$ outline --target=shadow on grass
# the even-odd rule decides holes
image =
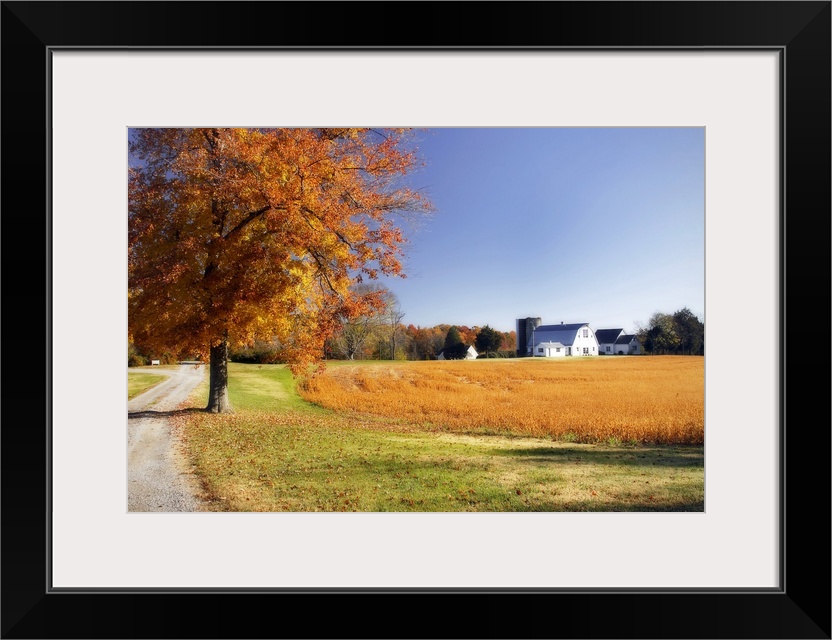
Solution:
[[[616,513],[681,512],[704,513],[704,500],[661,500],[653,501],[641,498],[632,502],[624,502],[617,504],[602,503],[590,501],[575,501],[567,503],[541,502],[529,508],[521,508],[516,511],[535,512],[608,512]]]
[[[188,408],[175,410],[165,411],[148,410],[129,412],[128,410],[128,419],[147,418],[159,418],[176,416],[189,414],[202,413],[206,412],[205,408],[197,408]]]
[[[519,449],[497,449],[492,452],[498,455],[523,458],[537,462],[605,464],[637,466],[688,467],[704,467],[704,451],[702,446],[680,446],[663,448],[659,447],[648,447],[628,449],[609,449],[603,450],[591,448],[591,444],[580,447],[535,447]]]

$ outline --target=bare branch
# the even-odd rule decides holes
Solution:
[[[310,247],[306,247],[308,252],[313,258],[318,266],[318,273],[325,281],[330,291],[342,299],[343,297],[334,287],[326,272],[326,268],[321,257]]]

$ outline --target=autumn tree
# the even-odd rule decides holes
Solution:
[[[231,411],[227,393],[229,345],[245,345],[260,337],[279,346],[280,356],[296,376],[321,362],[324,343],[338,327],[339,319],[358,317],[372,307],[374,295],[362,296],[350,290],[355,283],[383,275],[402,275],[403,225],[407,213],[430,211],[428,200],[402,181],[417,168],[418,159],[407,130],[317,129],[168,128],[131,130],[129,143],[128,336],[139,347],[210,357],[209,412]]]
[[[463,343],[460,335],[459,330],[456,326],[451,326],[447,331],[443,346],[445,348],[452,347]]]
[[[384,319],[386,299],[385,295],[386,291],[382,286],[369,283],[359,283],[353,287],[353,293],[364,297],[367,302],[367,310],[361,313],[339,317],[340,326],[331,342],[337,353],[350,360],[354,360],[356,356],[363,354],[367,342],[370,338],[376,325]]]
[[[405,335],[408,337],[406,353],[407,359],[412,360],[421,360],[420,354],[426,341],[427,334],[426,334],[425,330],[412,324],[408,324],[405,328]]]
[[[488,324],[478,330],[476,337],[475,346],[480,353],[485,353],[487,357],[489,353],[498,351],[503,343],[504,337],[502,333],[492,328]]]
[[[434,360],[442,349],[444,342],[446,330],[439,326],[422,328],[409,325],[406,330],[410,339],[408,342],[408,358],[414,360]]]
[[[456,359],[460,359],[464,357],[467,350],[467,346],[462,340],[459,329],[455,326],[451,326],[446,335],[443,348],[444,357],[449,360]]]
[[[383,302],[384,306],[383,317],[389,340],[390,357],[391,361],[396,359],[396,351],[402,331],[401,321],[405,314],[401,309],[399,300],[395,294],[389,290],[383,294]]]
[[[457,329],[459,333],[461,339],[463,343],[467,345],[471,345],[475,344],[478,329],[469,327],[464,325],[457,325]]]
[[[147,360],[143,354],[139,353],[132,341],[128,341],[128,367],[140,366],[144,366]]]
[[[704,351],[704,325],[694,313],[689,308],[685,307],[673,313],[673,318],[675,330],[679,338],[679,348],[682,354],[697,355],[701,355]]]
[[[704,355],[704,324],[689,308],[685,307],[671,314],[657,312],[652,315],[647,325],[637,324],[637,337],[643,346],[646,353],[657,354],[669,354]]]
[[[673,354],[678,347],[680,343],[679,337],[676,331],[674,321],[672,315],[660,312],[656,312],[651,317],[647,326],[640,329],[638,335],[647,352],[654,354]]]

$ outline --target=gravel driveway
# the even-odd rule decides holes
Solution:
[[[190,393],[202,380],[205,374],[205,366],[181,365],[176,370],[151,367],[131,368],[130,372],[145,372],[170,376],[167,380],[128,402],[128,512],[190,512],[203,510],[203,504],[199,497],[199,485],[189,469],[176,437],[172,432],[168,415],[179,408],[187,400]]]

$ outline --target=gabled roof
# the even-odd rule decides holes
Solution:
[[[619,336],[623,333],[623,328],[616,329],[606,329],[596,330],[595,333],[596,338],[599,343],[614,343]]]
[[[615,344],[628,344],[632,341],[638,337],[634,334],[624,334],[619,337],[615,342]]]
[[[471,353],[476,356],[479,355],[474,346],[475,345],[468,345],[466,351],[466,353]],[[437,358],[438,357],[444,353],[445,349],[446,348],[442,348],[437,354]]]
[[[545,325],[537,327],[533,335],[527,335],[530,342],[534,338],[535,345],[544,342],[559,342],[566,346],[573,345],[580,329],[588,327],[588,323],[571,324]]]
[[[538,326],[534,331],[560,331],[577,330],[585,326],[588,326],[588,323],[575,323],[571,324],[566,324],[544,325]]]
[[[555,341],[548,341],[544,342],[541,342],[536,345],[538,347],[542,346],[551,347],[564,347],[564,346],[561,342]]]

